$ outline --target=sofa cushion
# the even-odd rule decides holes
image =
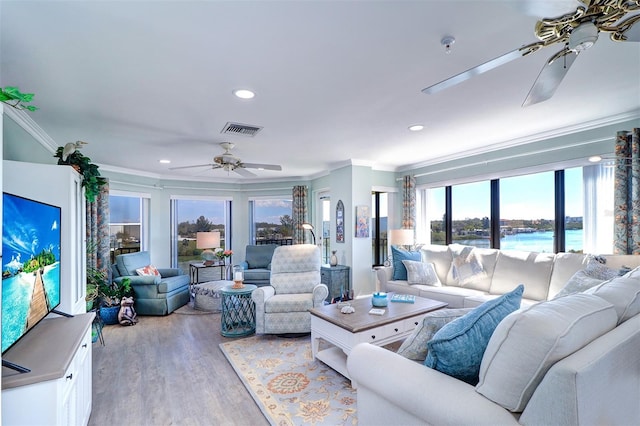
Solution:
[[[246,245],[245,260],[248,265],[249,269],[258,268],[269,268],[273,256],[274,250],[279,246],[272,244],[268,244],[264,245]]]
[[[255,281],[264,281],[269,282],[271,274],[270,270],[262,268],[257,268],[255,269],[248,269],[243,271],[244,281],[248,282]]]
[[[550,253],[542,253],[504,250],[500,252],[494,271],[490,289],[490,293],[495,294],[503,294],[512,289],[514,285],[521,283],[525,286],[523,297],[529,299],[541,301],[547,299],[550,278],[554,260],[554,254]]]
[[[408,277],[406,268],[402,262],[404,260],[421,261],[421,253],[416,251],[410,251],[402,250],[392,245],[391,248],[392,252],[393,272],[393,280],[407,280]]]
[[[170,277],[162,278],[160,280],[157,287],[158,293],[171,293],[175,291],[189,286],[189,276],[184,274]]]
[[[406,338],[396,353],[408,359],[423,362],[427,355],[427,343],[434,335],[438,331],[445,325],[454,320],[471,311],[471,309],[442,309],[428,313],[423,319],[408,338]]]
[[[640,313],[640,279],[627,276],[623,277],[617,277],[601,284],[586,291],[587,294],[592,294],[602,298],[612,304],[615,308],[618,318],[618,325],[632,317]]]
[[[554,298],[565,296],[569,294],[580,293],[585,291],[619,275],[619,270],[609,268],[595,258],[589,256],[589,260],[585,268],[576,272],[568,281],[564,287],[556,294]]]
[[[432,286],[416,285],[410,286],[406,285],[411,289],[419,290],[417,294],[422,297],[438,300],[447,303],[449,308],[461,308],[465,307],[465,301],[467,297],[474,296],[483,296],[485,293],[481,291],[463,287],[447,286],[438,287]],[[388,286],[388,291],[400,291],[397,287]]]
[[[536,388],[550,367],[556,362],[580,349],[596,338],[613,329],[618,321],[614,307],[603,299],[593,295],[581,294],[574,294],[546,302],[536,304],[508,315],[496,328],[485,351],[480,368],[479,381],[476,390],[484,396],[511,411],[516,412],[522,411]]]
[[[557,253],[554,258],[554,264],[550,281],[548,299],[553,298],[567,283],[572,276],[578,271],[584,269],[587,265],[590,257],[586,255],[577,253]]]
[[[452,259],[449,271],[447,277],[447,285],[464,286],[481,279],[487,277],[487,273],[484,268],[472,246],[465,246],[457,244],[453,244],[449,246],[452,253]]]
[[[425,365],[462,380],[471,384],[477,384],[480,365],[485,349],[494,330],[503,318],[520,307],[520,301],[524,290],[524,286],[520,285],[513,290],[496,299],[489,301],[474,309],[467,314],[447,324],[437,332],[427,344],[428,350]]]
[[[402,262],[407,271],[407,280],[410,285],[420,284],[434,286],[440,286],[442,285],[435,271],[433,264],[420,261],[404,260]]]
[[[441,283],[445,283],[452,259],[451,251],[447,245],[429,245],[421,247],[420,251],[421,253],[422,261],[428,263],[432,263]]]

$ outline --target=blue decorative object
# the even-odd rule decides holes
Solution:
[[[393,280],[407,280],[407,270],[405,266],[402,261],[405,260],[421,261],[421,253],[418,251],[409,251],[401,250],[392,245],[391,248],[392,253],[393,269],[394,267],[393,276]]]
[[[118,305],[116,306],[107,306],[109,307],[104,306],[99,308],[100,316],[105,325],[111,325],[118,324],[118,313],[120,306]]]
[[[447,324],[440,329],[427,344],[428,350],[424,365],[474,385],[478,383],[480,366],[482,358],[492,334],[497,326],[506,316],[520,308],[521,299],[524,291],[524,287],[521,283],[516,289],[497,298],[484,303],[465,315]]]
[[[377,307],[386,307],[388,303],[388,298],[386,293],[382,292],[377,292],[373,294],[372,299],[372,306]]]

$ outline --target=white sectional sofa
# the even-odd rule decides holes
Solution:
[[[570,253],[541,253],[521,251],[504,251],[493,249],[472,248],[476,261],[482,268],[482,272],[477,278],[462,284],[454,280],[451,273],[451,265],[457,255],[472,247],[453,244],[449,246],[431,245],[420,248],[421,262],[433,264],[441,286],[418,284],[411,284],[406,280],[394,280],[394,266],[380,267],[377,271],[380,291],[412,294],[448,303],[450,308],[464,308],[477,306],[490,299],[494,298],[512,290],[519,284],[523,284],[525,289],[522,301],[523,306],[553,298],[576,272],[585,268],[589,260],[589,255]],[[640,266],[640,256],[628,255],[604,255],[607,267],[615,269],[626,267],[631,269]]]
[[[577,254],[546,254],[481,250],[486,274],[477,276],[479,282],[462,285],[447,285],[448,265],[461,247],[430,247],[423,248],[423,259],[434,263],[442,286],[411,285],[389,279],[389,268],[379,271],[382,290],[416,294],[448,302],[455,308],[477,305],[512,289],[520,283],[525,285],[523,307],[504,318],[493,331],[481,363],[479,384],[474,386],[385,349],[366,343],[358,344],[349,355],[347,365],[350,376],[357,386],[358,423],[362,425],[519,425],[623,425],[640,424],[640,270],[640,256],[606,256],[609,268],[629,267],[634,269],[623,276],[613,278],[585,292],[553,299],[572,276],[587,265],[589,257]],[[470,309],[457,309],[461,315]]]

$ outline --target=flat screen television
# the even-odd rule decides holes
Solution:
[[[2,244],[2,265],[1,348],[3,354],[60,304],[61,276],[60,272],[61,220],[61,208],[8,193],[3,193]]]

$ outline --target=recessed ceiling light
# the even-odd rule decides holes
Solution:
[[[415,132],[420,131],[424,129],[424,127],[423,125],[415,124],[417,125],[412,125],[408,127],[409,130]]]
[[[238,89],[233,92],[236,97],[243,99],[249,99],[254,98],[255,94],[254,92],[247,89]]]
[[[164,164],[170,164],[171,162],[171,160],[163,159],[159,160],[159,163]]]
[[[602,159],[602,157],[598,155],[596,155],[588,158],[588,161],[593,163],[600,162]]]

